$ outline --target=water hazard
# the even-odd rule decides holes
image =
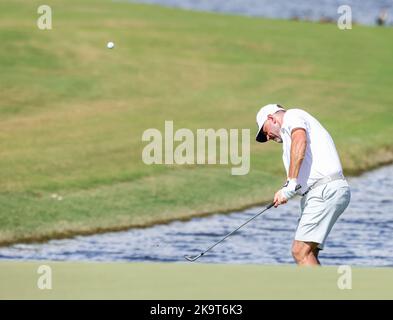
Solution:
[[[177,221],[166,225],[159,225],[149,228],[87,236],[80,236],[70,239],[54,240],[44,244],[21,244],[0,248],[0,259],[36,260],[109,261],[148,262],[186,262],[182,256],[199,254],[261,210],[260,206],[245,211],[228,214],[217,214],[202,218],[195,218],[186,222]],[[327,265],[345,264],[363,266],[393,266],[393,165],[363,174],[359,177],[349,179],[352,192],[351,204],[339,219],[332,231],[320,256],[321,263]],[[285,205],[268,210],[266,214],[255,219],[197,261],[205,263],[242,263],[265,264],[284,264],[293,263],[290,249],[299,216],[299,199],[295,198]]]
[[[180,8],[184,9],[250,16],[254,16],[281,19],[295,19],[315,21],[328,21],[336,23],[342,12],[338,13],[338,8],[343,5],[350,6],[353,22],[368,25],[375,25],[378,17],[382,17],[386,25],[393,25],[393,2],[390,0],[321,0],[316,1],[302,0],[295,1],[283,0],[197,0],[127,0],[131,2],[140,2]]]

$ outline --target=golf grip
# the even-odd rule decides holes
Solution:
[[[266,208],[267,209],[269,209],[274,206],[274,202],[270,203]]]
[[[266,208],[266,210],[269,209],[274,206],[274,202],[270,203]],[[301,185],[299,184],[295,187],[295,191],[299,191],[297,190],[301,189]]]

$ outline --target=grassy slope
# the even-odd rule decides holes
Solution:
[[[0,34],[4,50],[0,51],[1,74],[0,113],[0,243],[57,236],[147,224],[200,213],[227,210],[267,201],[284,179],[280,146],[271,144],[262,146],[252,143],[251,172],[246,176],[230,176],[230,166],[146,166],[141,160],[143,130],[150,128],[163,129],[165,120],[174,120],[175,129],[186,127],[194,131],[198,128],[249,128],[255,133],[255,113],[262,104],[278,101],[285,105],[303,107],[318,117],[331,133],[336,142],[347,173],[353,173],[393,160],[392,126],[393,44],[389,39],[393,36],[393,29],[357,27],[349,31],[339,31],[336,26],[300,22],[280,21],[188,12],[171,9],[98,0],[84,1],[46,1],[54,10],[52,31],[40,31],[36,28],[37,8],[42,2],[13,0],[0,3]],[[116,49],[108,50],[104,46],[108,40],[115,41]],[[50,197],[54,192],[64,197],[61,202]]]
[[[311,268],[300,268],[292,266],[225,265],[191,264],[172,264],[86,263],[30,262],[0,262],[0,299],[178,299],[230,299],[234,300],[253,299],[393,299],[393,268],[351,268],[351,289],[339,289],[338,283],[343,283],[343,270],[339,271],[337,267]],[[41,274],[36,273],[40,265],[50,266],[52,273],[52,290],[39,290],[36,285]],[[349,275],[345,269],[345,276]]]

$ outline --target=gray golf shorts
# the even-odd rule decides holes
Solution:
[[[323,249],[325,241],[337,219],[344,211],[347,207],[350,201],[351,194],[349,186],[346,180],[341,179],[333,181],[310,190],[306,195],[302,197],[300,205],[301,207],[301,214],[295,236],[295,240],[306,242],[311,242],[318,243],[319,249]]]

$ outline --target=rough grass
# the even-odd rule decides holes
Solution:
[[[0,51],[1,74],[0,109],[0,243],[44,239],[105,230],[115,230],[204,213],[229,210],[267,201],[285,178],[281,158],[281,146],[251,144],[251,172],[245,176],[231,176],[229,166],[147,166],[141,161],[143,131],[149,128],[164,129],[164,120],[174,120],[175,129],[184,128],[249,128],[255,133],[255,114],[261,105],[276,101],[290,107],[300,106],[316,116],[331,133],[337,145],[346,173],[355,174],[393,160],[392,121],[393,54],[392,29],[356,26],[351,31],[341,31],[334,25],[228,16],[100,0],[80,1],[48,1],[53,10],[53,30],[40,32],[36,26],[38,1],[6,1],[0,3],[0,34],[4,50]],[[116,46],[112,51],[105,48],[108,41],[114,41]],[[63,200],[52,198],[53,193],[61,195]]]

